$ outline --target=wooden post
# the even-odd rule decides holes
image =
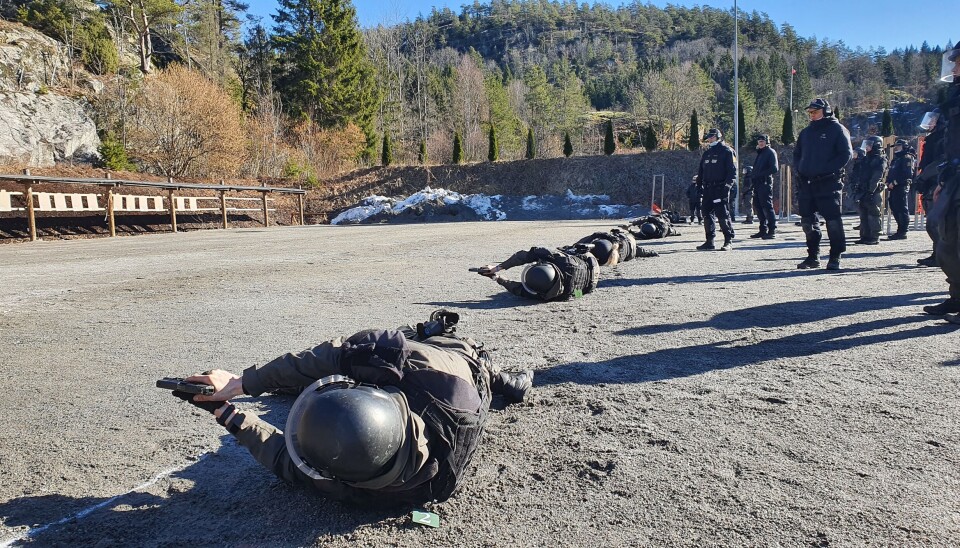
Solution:
[[[174,189],[168,189],[168,193],[170,212],[171,224],[173,233],[177,233],[177,221],[175,203]],[[168,184],[173,184],[173,180],[172,177],[168,177]]]
[[[305,201],[304,194],[298,194],[299,209],[300,219],[300,225],[303,226],[305,225]],[[297,187],[302,189],[302,185]]]
[[[221,208],[222,220],[222,225],[224,229],[228,229],[228,222],[225,192],[224,190],[219,191],[220,197]],[[220,179],[220,185],[224,185],[224,180]]]
[[[267,195],[267,191],[263,190],[265,191],[261,191],[262,197],[262,202],[264,221],[264,225],[266,228],[269,224],[268,209]],[[266,186],[266,182],[262,182],[262,186]]]
[[[116,237],[115,212],[113,186],[107,186],[107,206],[108,214],[107,212],[109,231],[111,237]],[[108,180],[112,178],[110,173],[108,171],[104,176]]]
[[[29,235],[30,241],[37,241],[37,235],[32,186],[32,181],[25,184],[25,195],[28,217]],[[30,176],[30,169],[25,169],[23,175]]]

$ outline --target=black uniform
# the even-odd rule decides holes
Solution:
[[[758,150],[751,174],[751,178],[754,196],[753,201],[753,207],[756,212],[760,226],[759,235],[774,235],[776,227],[776,220],[773,205],[773,193],[774,177],[779,171],[778,155],[771,147],[767,146]]]
[[[746,214],[745,224],[752,224],[754,217],[753,197],[755,192],[754,187],[754,181],[752,172],[743,175],[742,179],[743,201],[744,206],[746,209],[745,216]]]
[[[860,239],[858,243],[874,244],[878,242],[881,228],[882,180],[887,167],[887,159],[878,148],[869,152],[860,162],[859,179],[857,187],[857,199],[860,222]]]
[[[688,199],[690,211],[690,222],[692,223],[696,217],[697,222],[702,222],[701,211],[701,207],[702,193],[701,188],[694,180],[686,190],[686,194]]]
[[[916,162],[916,152],[908,146],[903,146],[900,152],[895,154],[890,166],[887,178],[887,186],[891,211],[897,223],[897,237],[905,237],[909,228],[910,216],[908,204],[908,196],[914,177]]]
[[[839,259],[841,253],[845,251],[846,244],[840,208],[843,169],[853,156],[849,133],[834,116],[826,116],[812,122],[799,133],[794,152],[794,162],[800,181],[798,194],[801,223],[806,235],[808,258],[818,257],[822,235],[816,215],[818,212],[826,220],[831,259]]]
[[[596,232],[578,241],[577,244],[587,244],[597,239],[601,239],[609,241],[614,244],[618,254],[618,262],[623,262],[630,261],[638,257],[654,257],[659,255],[657,253],[649,251],[637,246],[635,237],[630,231],[619,228],[614,228],[607,232]]]
[[[933,196],[938,184],[940,171],[939,164],[944,161],[943,157],[944,123],[938,123],[934,129],[924,139],[923,154],[918,163],[915,187],[920,197],[924,212],[927,216],[925,228],[928,235],[933,242],[934,256],[939,238],[937,223],[930,215],[934,207]]]
[[[544,293],[534,293],[527,290],[521,282],[507,280],[498,276],[496,281],[511,293],[518,296],[546,301],[562,300],[592,292],[596,287],[599,277],[599,266],[595,257],[589,254],[579,254],[558,250],[554,251],[541,247],[534,247],[527,251],[521,250],[499,265],[503,270],[530,263],[546,263],[554,265],[559,272],[553,286]]]
[[[737,168],[733,149],[721,141],[718,141],[708,147],[702,156],[697,177],[697,181],[703,189],[702,208],[706,239],[711,244],[715,238],[716,226],[712,215],[716,215],[726,242],[731,241],[734,237],[734,230],[731,222],[729,210],[730,187],[735,184]]]
[[[632,221],[626,226],[631,233],[636,239],[641,240],[659,239],[669,236],[676,236],[681,235],[673,226],[669,218],[662,215],[651,215],[640,217]],[[639,229],[645,224],[649,224],[655,227],[655,233],[650,235],[644,233]]]
[[[960,78],[955,78],[949,89],[948,99],[941,107],[941,124],[945,117],[948,125],[945,129],[944,148],[944,156],[947,163],[941,175],[942,189],[934,207],[935,212],[932,216],[937,217],[939,238],[936,255],[938,263],[946,275],[949,283],[950,300],[960,307]]]
[[[730,216],[731,221],[736,221],[736,205],[738,202],[738,185],[735,180],[730,186],[728,209]]]
[[[863,158],[863,153],[861,150],[859,154],[855,155],[852,161],[850,169],[847,174],[846,193],[848,198],[847,202],[849,208],[851,203],[854,210],[857,210],[858,206],[859,187],[864,165]]]

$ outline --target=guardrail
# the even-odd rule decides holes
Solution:
[[[269,213],[276,210],[268,206],[274,199],[267,196],[272,193],[297,195],[298,200],[300,225],[304,224],[304,201],[306,190],[278,187],[225,185],[179,183],[168,177],[168,182],[137,181],[113,179],[108,172],[104,178],[68,178],[31,175],[28,169],[21,175],[0,174],[0,180],[14,181],[23,185],[23,192],[0,190],[0,212],[26,211],[28,220],[30,240],[37,241],[36,212],[105,212],[111,238],[116,236],[115,214],[136,212],[169,213],[172,231],[177,233],[177,212],[193,213],[220,212],[224,229],[229,228],[228,213],[259,211],[263,213],[263,226],[269,226]],[[102,207],[99,198],[104,194],[86,193],[63,193],[35,192],[33,187],[45,184],[98,186],[105,189],[106,201]],[[121,187],[137,187],[167,190],[167,197],[155,196],[120,194],[114,191]],[[215,191],[218,196],[177,196],[176,192],[183,190]],[[227,196],[226,192],[261,192],[261,198]],[[261,205],[255,208],[247,207],[253,201]],[[14,201],[23,201],[23,207],[13,205]],[[211,201],[219,202],[219,207],[212,206]]]

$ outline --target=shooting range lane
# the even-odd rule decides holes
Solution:
[[[777,241],[747,240],[751,227],[736,225],[740,238],[732,253],[692,251],[702,240],[702,227],[681,227],[684,236],[641,244],[663,254],[603,270],[598,291],[575,301],[531,305],[466,269],[503,260],[519,248],[567,244],[617,221],[573,221],[248,229],[0,246],[0,414],[8,419],[0,423],[0,540],[54,523],[29,539],[40,544],[157,544],[502,545],[758,544],[772,539],[789,545],[823,540],[960,543],[960,526],[951,518],[960,484],[957,330],[919,311],[921,306],[944,298],[942,272],[913,266],[930,245],[921,233],[877,247],[851,247],[839,274],[795,270],[804,253],[800,228],[784,222]],[[350,509],[280,484],[208,416],[154,387],[156,379],[220,367],[234,371],[359,329],[422,321],[439,306],[461,313],[461,332],[485,341],[496,361],[508,369],[535,368],[538,375],[530,402],[496,410],[460,494],[438,507],[440,529],[412,528],[406,513]],[[239,406],[282,426],[291,398],[239,399]],[[166,470],[178,470],[131,493]]]

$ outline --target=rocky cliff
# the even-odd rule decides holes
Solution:
[[[0,165],[50,166],[59,161],[71,159],[88,160],[95,158],[100,144],[95,125],[89,114],[89,105],[85,99],[68,96],[60,92],[70,72],[69,59],[62,44],[38,32],[18,24],[0,21],[0,139]]]

